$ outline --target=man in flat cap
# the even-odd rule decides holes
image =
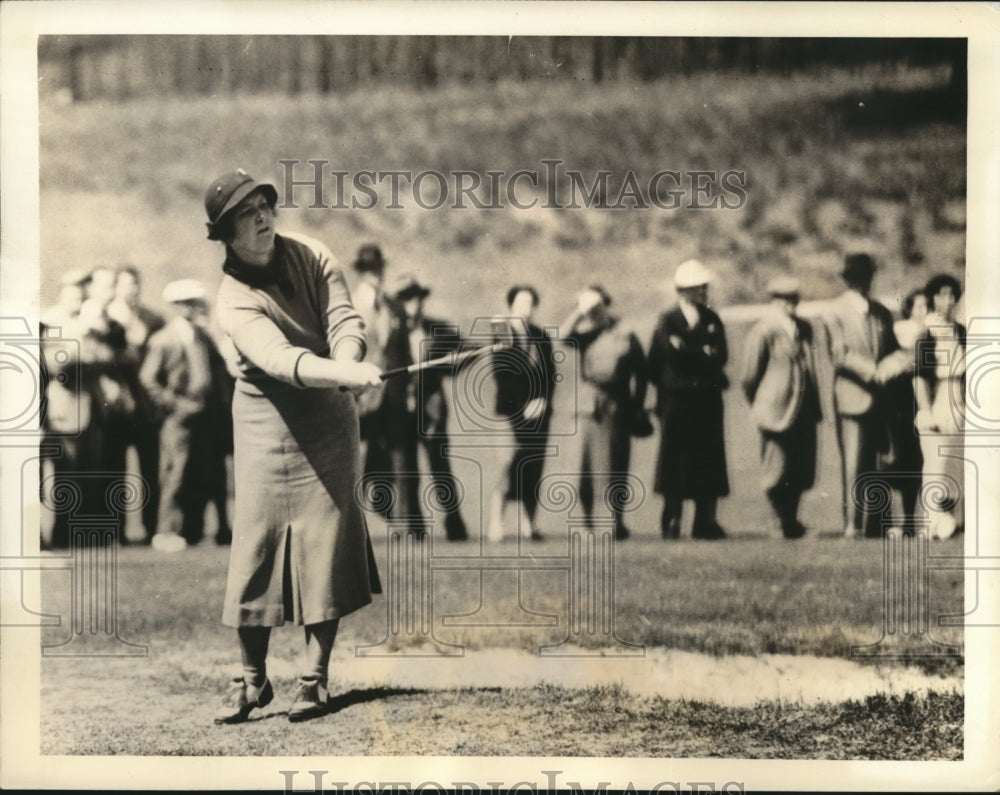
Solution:
[[[660,316],[650,344],[648,359],[650,381],[656,389],[656,408],[662,428],[654,489],[665,497],[660,532],[665,539],[679,538],[682,502],[689,498],[696,504],[692,538],[711,540],[725,538],[725,532],[716,520],[717,500],[729,493],[724,441],[722,392],[729,384],[723,370],[729,357],[724,327],[717,313],[708,307],[708,285],[712,278],[711,272],[697,260],[689,260],[678,267],[672,285],[678,297],[678,303]]]
[[[178,551],[201,540],[204,534],[203,521],[206,505],[212,501],[218,517],[217,543],[230,544],[231,534],[226,505],[227,495],[226,456],[232,452],[232,428],[231,411],[233,380],[218,349],[203,325],[207,310],[206,292],[201,283],[192,279],[182,279],[166,284],[162,299],[174,309],[175,315],[150,338],[140,373],[140,380],[157,409],[162,423],[160,430],[160,501],[157,531],[152,540],[154,549],[167,552]]]
[[[821,415],[813,347],[813,332],[810,324],[795,315],[800,293],[799,281],[790,277],[778,277],[767,285],[771,303],[765,316],[751,328],[745,343],[741,385],[761,434],[761,483],[785,538],[800,538],[806,529],[798,519],[798,509],[802,494],[814,484],[816,467],[817,427]]]
[[[874,512],[866,511],[860,496],[853,493],[858,476],[876,471],[879,453],[888,448],[888,433],[885,419],[883,385],[899,375],[895,353],[900,349],[893,330],[893,317],[886,307],[869,297],[876,266],[871,256],[865,253],[854,253],[846,256],[842,273],[847,289],[832,302],[826,317],[831,359],[834,369],[833,393],[837,436],[841,457],[844,533],[845,537],[881,536],[882,529]]]

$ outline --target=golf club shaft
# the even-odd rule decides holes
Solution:
[[[411,374],[434,367],[443,366],[453,366],[485,352],[495,352],[507,346],[503,343],[497,343],[490,346],[486,346],[458,354],[454,353],[433,359],[415,363],[405,367],[396,368],[381,373],[380,377],[383,381],[406,374]]]

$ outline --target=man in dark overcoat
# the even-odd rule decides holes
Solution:
[[[673,280],[679,303],[660,316],[650,344],[648,359],[650,381],[656,389],[656,410],[661,426],[660,445],[655,477],[655,490],[665,498],[660,531],[664,538],[679,538],[683,500],[692,499],[696,505],[692,536],[699,539],[722,539],[726,534],[716,519],[717,500],[729,493],[724,441],[722,391],[729,385],[723,370],[729,357],[724,327],[718,315],[707,306],[708,285],[713,276],[698,260],[689,260],[678,267]]]
[[[812,325],[795,315],[800,289],[798,281],[790,277],[780,277],[771,281],[767,288],[772,301],[765,316],[750,329],[745,343],[741,385],[761,434],[761,483],[786,539],[804,536],[805,528],[798,519],[798,509],[802,494],[815,483],[818,425],[821,415],[814,357]]]

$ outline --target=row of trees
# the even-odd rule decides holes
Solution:
[[[966,45],[963,39],[725,38],[664,37],[334,36],[189,36],[43,36],[39,44],[40,71],[45,89],[67,92],[74,101],[159,94],[210,94],[220,92],[331,92],[376,83],[431,87],[447,81],[479,82],[506,79],[572,79],[582,81],[645,80],[709,70],[786,73],[830,66],[859,67],[874,63],[922,65],[950,64],[953,83],[964,85],[966,70]]]

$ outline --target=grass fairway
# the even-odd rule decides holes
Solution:
[[[352,657],[354,647],[384,642],[388,634],[386,595],[344,621],[330,677],[335,713],[307,724],[290,725],[285,718],[303,640],[300,628],[288,627],[274,631],[269,661],[277,697],[261,718],[241,727],[215,727],[211,721],[229,677],[240,673],[234,631],[219,624],[227,552],[209,545],[168,557],[128,547],[119,555],[120,634],[124,639],[149,645],[148,659],[45,658],[42,668],[42,752],[48,754],[233,755],[539,755],[871,759],[955,759],[961,757],[963,700],[960,657],[924,662],[922,673],[896,659],[876,665],[886,690],[843,700],[845,682],[830,680],[830,699],[784,695],[751,703],[733,691],[761,679],[723,681],[716,696],[678,699],[659,695],[651,678],[708,677],[713,666],[731,664],[735,673],[746,655],[762,655],[789,693],[806,692],[826,669],[818,658],[846,661],[852,644],[874,643],[881,636],[881,544],[818,537],[794,545],[751,538],[715,545],[689,542],[667,545],[649,535],[616,546],[615,631],[620,639],[647,647],[645,659],[555,660],[535,682],[517,670],[538,664],[538,645],[562,641],[568,633],[565,575],[537,572],[520,578],[520,606],[514,574],[490,584],[490,612],[475,626],[443,627],[442,617],[467,612],[480,598],[478,577],[470,570],[435,576],[432,594],[434,635],[440,642],[465,646],[460,678],[445,674],[444,661],[424,663],[441,675],[414,674],[420,638],[401,633],[374,658]],[[931,617],[962,611],[961,580],[938,573],[931,577]],[[47,572],[45,609],[65,615],[69,599],[67,574]],[[522,609],[559,616],[555,627],[506,626]],[[457,559],[478,554],[478,545],[439,545],[431,551]],[[570,653],[614,652],[607,639],[596,636]],[[553,536],[529,549],[534,555],[558,557],[560,542]],[[384,536],[374,525],[374,542],[382,572],[386,572]],[[960,643],[960,630],[932,629],[936,640]],[[914,677],[936,684],[929,692],[908,692]],[[938,554],[958,554],[960,540],[933,547]],[[66,636],[66,630],[51,629],[43,641],[49,645]],[[902,656],[921,650],[911,641],[895,648]],[[514,556],[517,544],[510,541],[494,551]],[[598,664],[603,672],[588,685],[585,678]]]

